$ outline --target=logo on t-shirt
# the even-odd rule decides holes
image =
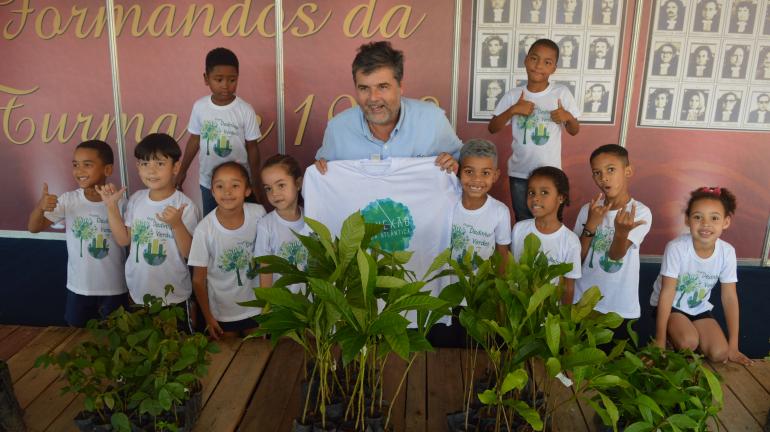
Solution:
[[[361,212],[365,222],[375,224],[383,225],[383,230],[371,239],[371,245],[378,247],[388,252],[402,251],[407,249],[414,234],[414,222],[408,207],[404,204],[388,198],[375,200],[369,203]]]
[[[618,260],[614,260],[608,255],[614,236],[614,228],[598,228],[595,236],[591,244],[591,254],[589,260],[589,268],[593,268],[593,261],[594,253],[597,252],[601,254],[599,261],[600,266],[606,273],[614,273],[619,271],[623,265],[622,259]]]
[[[276,255],[287,260],[287,261],[301,270],[305,270],[307,261],[308,254],[306,249],[299,240],[294,240],[292,241],[284,242],[279,249]]]
[[[235,272],[237,277],[237,282],[238,286],[243,286],[241,275],[241,270],[245,269],[247,271],[247,277],[254,278],[248,274],[248,272],[251,262],[251,255],[248,251],[254,248],[252,245],[249,249],[247,245],[239,245],[226,250],[219,256],[218,263],[218,268],[224,272]],[[250,243],[248,242],[240,242],[243,243]]]
[[[101,231],[97,227],[92,218],[79,216],[75,218],[73,223],[72,230],[73,234],[80,242],[80,257],[83,258],[83,243],[86,242],[88,254],[97,259],[101,259],[107,256],[109,251],[108,242],[108,237]]]
[[[202,125],[200,138],[206,143],[206,155],[210,156],[211,145],[213,142],[213,149],[216,155],[223,157],[228,156],[233,151],[229,138],[233,134],[237,133],[238,126],[224,121],[220,119],[215,120],[205,120]]]
[[[535,145],[543,145],[547,143],[550,137],[547,126],[548,122],[551,122],[550,117],[550,112],[536,107],[532,114],[526,117],[522,116],[517,116],[517,125],[523,132],[523,136],[524,138],[522,144],[527,144],[529,138]]]
[[[494,247],[494,233],[487,232],[472,225],[464,222],[463,225],[452,224],[451,241],[452,258],[458,261],[462,261],[465,255],[472,249],[473,253],[471,257],[471,262],[475,262],[476,256],[481,256],[477,253],[480,251],[488,251]],[[474,263],[474,269],[476,268]]]
[[[156,236],[153,231],[153,227],[148,219],[137,219],[132,226],[132,242],[136,245],[135,250],[135,262],[139,262],[138,260],[139,250],[146,245],[143,255],[145,262],[150,265],[155,266],[161,265],[165,260],[167,256],[167,245],[165,236],[169,236],[169,234],[163,233]],[[153,221],[153,223],[160,225],[169,226],[167,224]]]

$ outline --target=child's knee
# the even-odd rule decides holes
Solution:
[[[699,339],[697,333],[692,334],[684,334],[672,341],[678,350],[687,350],[694,351],[698,348],[699,344]]]
[[[712,347],[706,355],[709,360],[716,363],[723,363],[727,361],[729,356],[729,351],[727,346],[723,346],[719,345],[720,346]]]

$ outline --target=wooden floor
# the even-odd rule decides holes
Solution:
[[[300,390],[302,350],[294,343],[281,343],[272,351],[268,342],[263,340],[246,341],[233,340],[219,344],[222,351],[214,356],[209,374],[204,383],[204,409],[194,431],[290,431],[292,419],[301,411]],[[54,369],[37,369],[33,367],[35,359],[41,354],[69,349],[84,339],[85,331],[68,328],[11,326],[0,326],[0,358],[8,362],[18,400],[25,412],[25,421],[30,431],[76,431],[71,419],[82,409],[82,399],[60,394],[62,383]],[[446,431],[446,413],[462,409],[463,365],[467,360],[465,350],[440,349],[416,358],[393,410],[395,431]],[[725,408],[719,415],[720,431],[761,431],[770,407],[770,362],[759,361],[749,368],[733,364],[713,367],[724,377]],[[593,414],[585,407],[574,402],[565,405],[556,417],[559,430],[587,432],[596,430],[590,420]],[[385,392],[392,395],[406,366],[404,361],[389,359],[385,380]],[[558,397],[569,398],[569,390],[558,386],[562,390]]]

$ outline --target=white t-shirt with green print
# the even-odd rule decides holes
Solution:
[[[635,218],[646,222],[629,231],[628,238],[632,244],[628,249],[625,256],[619,260],[613,260],[608,256],[615,232],[614,222],[618,210],[608,211],[597,228],[589,250],[582,266],[582,277],[576,281],[574,303],[578,302],[584,292],[593,286],[598,286],[603,297],[594,309],[603,313],[615,312],[625,319],[639,318],[641,312],[639,298],[639,274],[640,268],[639,247],[652,226],[652,216],[650,208],[631,198],[624,209],[629,212],[635,204],[636,209]],[[580,236],[587,220],[590,202],[581,207],[573,232]]]
[[[484,259],[488,259],[494,252],[497,244],[506,245],[511,244],[510,219],[510,211],[503,203],[488,195],[486,201],[479,209],[469,210],[464,207],[461,201],[458,201],[453,212],[451,245],[452,255],[455,260],[461,261],[466,252],[472,247],[474,254]]]
[[[209,305],[211,311],[216,320],[224,322],[237,321],[251,317],[259,313],[261,309],[241,306],[237,303],[255,299],[253,289],[259,286],[258,274],[253,267],[252,257],[258,222],[266,213],[261,204],[245,203],[243,208],[244,212],[244,224],[236,229],[227,229],[219,222],[215,211],[210,212],[197,226],[194,233],[188,263],[192,267],[207,267],[207,286]]]
[[[93,202],[86,199],[83,189],[79,189],[59,195],[57,206],[53,211],[44,213],[45,217],[54,223],[64,220],[66,227],[66,241],[68,253],[67,278],[67,288],[74,293],[87,296],[106,296],[124,294],[127,290],[123,267],[125,260],[125,248],[120,246],[113,240],[107,217],[106,207],[103,202]],[[119,209],[125,208],[125,200],[120,200]]]
[[[141,304],[146,293],[163,299],[170,304],[182,303],[190,297],[192,290],[190,274],[184,258],[177,247],[173,231],[170,225],[160,221],[156,216],[168,206],[180,208],[182,204],[187,204],[182,215],[182,221],[189,233],[193,234],[200,217],[200,211],[193,201],[181,192],[176,191],[169,197],[160,201],[150,200],[148,189],[136,191],[129,199],[125,215],[125,225],[131,229],[131,241],[129,254],[125,265],[126,281],[133,302]],[[165,297],[165,287],[168,283],[174,287],[174,291]]]
[[[709,258],[700,258],[695,251],[691,235],[684,234],[668,243],[663,256],[660,274],[655,282],[650,300],[651,306],[657,306],[659,298],[663,276],[677,279],[676,292],[672,307],[690,315],[696,315],[710,310],[714,307],[709,301],[712,289],[718,283],[732,283],[737,282],[737,262],[735,250],[730,244],[717,238],[714,251]]]
[[[304,213],[300,207],[301,217],[296,221],[289,221],[282,218],[275,210],[260,219],[257,225],[257,232],[254,249],[254,256],[276,255],[287,260],[302,270],[306,269],[308,254],[306,249],[295,235],[294,232],[304,235],[310,235],[311,231],[304,221]],[[295,293],[299,292],[303,285],[298,283],[288,287]],[[273,282],[277,281],[282,275],[273,273]]]

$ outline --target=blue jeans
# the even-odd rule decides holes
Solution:
[[[67,324],[73,327],[85,327],[86,323],[91,319],[104,319],[112,312],[122,306],[126,307],[128,304],[128,297],[126,293],[117,295],[105,296],[88,296],[75,293],[71,291],[67,290],[65,310],[65,320]]]
[[[513,177],[509,177],[510,187],[511,199],[515,220],[517,222],[528,219],[532,219],[533,215],[528,208],[527,203],[527,192],[528,180]]]
[[[218,206],[212,194],[211,190],[201,185],[200,188],[201,192],[203,216],[204,217]]]

